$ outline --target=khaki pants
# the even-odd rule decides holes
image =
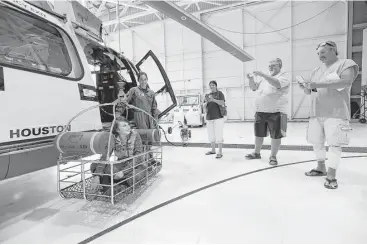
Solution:
[[[326,151],[325,142],[329,145],[328,160],[328,166],[334,169],[337,169],[340,163],[342,150],[342,146],[348,145],[350,140],[350,133],[351,129],[348,120],[346,120],[335,118],[328,118],[316,117],[309,120],[307,131],[307,139],[308,143],[312,144],[316,157],[318,161],[325,161],[326,157]]]

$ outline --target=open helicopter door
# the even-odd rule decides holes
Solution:
[[[143,71],[147,73],[149,82],[148,81],[149,86],[155,93],[156,99],[160,113],[158,117],[160,119],[165,116],[168,116],[168,114],[177,104],[176,98],[169,79],[162,65],[159,60],[154,53],[150,50],[136,65],[136,66],[139,71]]]

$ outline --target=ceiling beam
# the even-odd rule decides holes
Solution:
[[[119,15],[119,6],[120,5],[116,4],[116,19],[118,19]],[[120,23],[116,23],[114,28],[113,31],[115,31],[117,27],[119,24]],[[126,8],[128,7],[124,7],[124,9]]]
[[[214,5],[218,6],[222,6],[224,4],[220,3],[217,3],[209,1],[202,1],[205,3]]]
[[[142,7],[136,5],[123,3],[119,3],[119,4],[124,6],[138,9],[142,10],[147,11],[150,9]]]
[[[120,5],[129,7],[138,9],[146,11],[146,10],[150,10],[149,9],[145,7],[141,7],[141,6],[128,3],[130,1],[120,0],[122,1],[112,0],[105,0],[109,3],[119,4]]]
[[[128,22],[126,23],[136,24],[140,24],[141,25],[145,23],[136,21],[131,21],[127,20],[129,21],[125,21],[125,23]]]
[[[224,11],[229,9],[233,9],[239,7],[243,7],[255,5],[263,4],[271,2],[275,2],[277,0],[273,0],[265,1],[260,0],[258,1],[243,1],[231,4],[219,6],[214,8],[204,10],[197,12],[194,13],[199,14],[204,14],[217,12]]]
[[[127,16],[121,18],[120,17],[120,22],[125,22],[125,21],[134,19],[142,17],[147,15],[154,14],[159,11],[154,9],[150,9],[150,10],[142,12]],[[119,22],[119,20],[116,19],[114,20],[107,21],[102,24],[105,26],[107,26],[115,24]],[[179,6],[183,6],[189,3],[179,2],[176,4]]]
[[[162,20],[162,18],[157,14],[159,13],[155,12],[156,17],[160,20]]]
[[[250,61],[254,59],[253,57],[235,44],[219,33],[209,26],[200,21],[200,20],[191,14],[186,12],[175,4],[167,1],[150,1],[145,3],[155,9],[164,14],[168,17],[174,20],[180,24],[188,28],[214,44],[220,48],[233,56],[243,62]]]
[[[106,0],[102,0],[102,1],[98,9],[95,14],[96,16],[100,16],[99,15],[102,9],[105,5],[106,4]]]
[[[118,17],[120,17],[125,14],[126,14],[127,10],[128,12],[129,7],[127,6],[125,6],[123,10],[121,12]],[[116,19],[118,19],[117,17]]]
[[[192,4],[191,3],[187,5],[184,9],[185,10],[187,10]]]
[[[230,8],[234,8],[242,6],[242,7],[254,5],[263,4],[271,2],[275,2],[277,0],[265,0],[267,1],[260,0],[254,1],[247,0],[243,1],[240,1],[232,4],[224,5],[204,10],[199,11],[195,11],[195,14],[214,13],[214,12],[226,10]],[[131,20],[142,17],[152,14],[156,14],[157,16],[158,11],[152,8],[148,5],[147,4],[148,10],[146,11],[122,17],[121,17],[125,12],[121,12],[119,16],[120,17],[120,23],[123,23],[125,21]],[[118,19],[113,19],[115,20],[106,21],[102,24],[105,26],[116,25],[119,21]],[[194,3],[189,3],[185,1],[183,2],[178,2],[176,5],[181,7],[187,5],[186,7]],[[118,0],[107,0],[105,1],[111,2],[115,2]],[[211,3],[210,1],[206,1],[204,2]],[[139,1],[139,3],[143,3],[141,2]]]
[[[276,15],[290,2],[285,2],[278,10],[271,18],[267,23],[264,21],[263,21],[257,17],[252,13],[249,11],[245,9],[243,9],[245,13],[246,13],[252,17],[256,20],[263,24],[266,28],[267,27],[276,34],[276,33],[281,36],[284,40],[288,42],[289,40],[289,38],[279,31],[276,30],[268,24]],[[261,33],[261,28],[260,30],[256,30],[256,31]]]

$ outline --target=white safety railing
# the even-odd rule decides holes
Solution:
[[[60,153],[57,165],[57,186],[58,192],[62,198],[78,198],[78,199],[107,201],[114,204],[120,201],[130,195],[143,190],[152,182],[154,178],[161,169],[162,165],[162,155],[163,153],[161,141],[155,143],[151,145],[143,145],[143,152],[141,154],[118,160],[111,150],[111,141],[113,126],[116,119],[115,103],[108,103],[94,106],[86,109],[79,113],[70,120],[62,133],[66,132],[73,120],[88,111],[103,106],[113,106],[113,113],[114,118],[109,133],[109,140],[106,160],[100,160],[101,155],[91,155],[87,156],[82,154],[69,155]],[[92,163],[105,165],[105,169],[109,165],[110,169],[110,173],[92,173],[90,167]],[[155,123],[158,131],[159,129],[158,121],[147,113],[140,109],[123,102],[120,102],[125,104],[126,108],[131,108],[142,111],[151,117]],[[94,178],[100,176],[109,183],[93,183]],[[122,170],[116,171],[114,167],[117,164],[125,166]],[[117,180],[114,177],[122,171],[124,173],[122,178]],[[104,175],[108,178],[103,178]]]

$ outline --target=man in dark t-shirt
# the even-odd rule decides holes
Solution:
[[[217,89],[217,85],[216,81],[211,81],[209,84],[212,92],[206,95],[204,101],[204,107],[206,110],[206,115],[208,135],[209,140],[211,144],[212,150],[206,153],[206,155],[216,154],[215,144],[217,143],[219,152],[215,158],[222,158],[223,131],[224,121],[224,116],[221,111],[221,106],[225,106],[225,98],[223,93]]]

